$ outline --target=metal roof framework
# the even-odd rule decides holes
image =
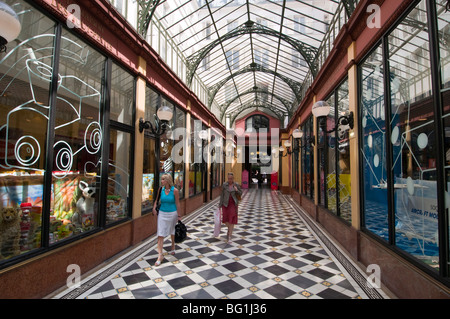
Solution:
[[[187,60],[187,85],[191,85],[193,77],[197,75],[209,90],[208,107],[210,108],[214,101],[219,105],[220,119],[223,123],[228,116],[232,122],[242,114],[260,108],[269,114],[278,117],[283,122],[281,115],[290,117],[301,102],[301,88],[308,74],[315,76],[319,70],[317,61],[318,51],[340,2],[340,0],[166,0],[137,0],[140,7],[138,18],[138,31],[145,37],[152,19],[158,19]],[[358,0],[342,0],[347,16],[352,15]]]

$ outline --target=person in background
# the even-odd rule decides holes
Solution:
[[[180,221],[180,216],[177,212],[180,206],[179,203],[179,190],[174,187],[172,177],[168,173],[161,176],[161,184],[162,188],[160,197],[161,207],[158,215],[157,230],[158,241],[157,248],[159,256],[154,266],[159,266],[163,259],[163,246],[164,238],[170,235],[172,243],[170,254],[175,255],[175,227],[179,219]],[[156,200],[153,207],[153,214],[156,214]]]
[[[234,227],[237,223],[238,219],[238,197],[242,196],[242,190],[239,184],[234,182],[234,175],[231,171],[227,175],[228,181],[222,185],[222,190],[219,203],[219,209],[221,209],[222,215],[222,222],[225,223],[228,229],[227,236],[227,243],[231,243],[232,234]]]

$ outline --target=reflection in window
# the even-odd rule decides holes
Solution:
[[[50,223],[50,243],[96,228],[98,224],[98,207],[100,191],[100,186],[102,131],[101,120],[102,86],[104,79],[106,58],[91,47],[64,29],[62,33],[60,63],[59,71],[61,79],[57,92],[55,139],[54,149],[55,155],[54,162],[52,215]]]
[[[385,142],[386,130],[384,98],[384,83],[383,78],[384,74],[383,63],[382,47],[378,46],[374,51],[362,64],[360,68],[361,88],[362,93],[360,97],[361,113],[361,129],[362,133],[361,148],[361,153],[363,169],[361,174],[363,186],[363,202],[365,227],[375,234],[388,241],[389,240],[388,227],[388,206],[387,183],[386,158],[386,151]]]
[[[21,1],[12,1],[6,0],[6,4],[12,7],[17,12],[22,25],[21,32],[17,40],[8,43],[8,51],[0,54],[0,198],[0,256],[0,262],[4,260],[35,249],[41,247],[41,236],[44,174],[45,169],[49,92],[53,66],[53,50],[55,23],[42,15],[39,11]],[[14,227],[7,233],[2,222],[10,218],[20,223],[20,230]]]
[[[131,134],[115,130],[110,130],[110,152],[108,181],[107,196],[106,221],[107,224],[127,217],[130,209],[128,206],[129,202],[129,186],[131,171],[130,172],[131,146]]]
[[[146,213],[151,212],[153,206],[153,202],[156,196],[156,186],[155,181],[156,165],[156,154],[155,147],[156,143],[154,139],[145,136],[144,143],[143,171],[142,192],[142,214]]]
[[[349,130],[349,126],[340,125],[335,133],[337,144],[338,163],[337,167],[339,186],[339,216],[346,221],[351,222],[351,196],[350,155]],[[348,82],[347,80],[339,86],[337,93],[337,119],[341,116],[349,114],[349,101]]]
[[[326,142],[327,146],[327,163],[325,169],[327,170],[326,179],[326,199],[327,207],[332,213],[337,214],[337,187],[336,164],[336,132],[328,133]],[[326,119],[326,129],[331,130],[335,125],[336,111],[335,94],[334,92],[327,101],[330,106],[330,112]]]
[[[314,137],[313,126],[314,117],[310,116],[306,121],[303,126],[304,133],[303,138],[302,145],[306,145],[302,150],[302,193],[312,199],[314,199],[314,153],[313,146],[308,142]]]
[[[428,31],[424,22],[427,18],[425,1],[421,1],[389,36],[389,73],[391,96],[391,125],[390,140],[393,151],[393,164],[392,171],[394,178],[395,215],[396,221],[395,229],[396,235],[395,241],[398,247],[419,258],[434,267],[438,266],[438,230],[437,207],[436,168],[436,135],[434,122],[433,99],[431,95],[431,86],[430,61],[428,49]]]
[[[437,22],[438,28],[440,55],[441,77],[441,85],[440,85],[442,100],[442,107],[443,121],[445,129],[444,134],[445,139],[444,152],[444,160],[446,180],[446,188],[445,196],[448,198],[450,187],[450,50],[448,50],[448,41],[450,33],[450,12],[445,9],[444,4],[439,4],[437,0],[436,4],[436,8],[438,16]],[[450,225],[448,225],[448,233],[450,233]],[[446,207],[446,212],[448,215],[448,207]],[[450,266],[447,259],[447,264]],[[450,244],[447,246],[450,248]]]
[[[114,63],[112,64],[111,87],[111,96],[110,119],[122,123],[129,125],[132,125],[132,113],[134,105],[134,77],[129,73]]]

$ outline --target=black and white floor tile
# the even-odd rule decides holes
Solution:
[[[365,278],[360,270],[348,261],[343,253],[331,247],[325,247],[323,238],[317,235],[318,228],[314,230],[310,220],[306,221],[307,216],[302,216],[301,209],[278,192],[265,189],[251,189],[245,193],[239,208],[239,218],[231,244],[225,243],[226,227],[223,227],[219,238],[213,238],[214,219],[213,215],[217,205],[217,199],[187,217],[185,223],[188,228],[188,239],[181,244],[177,244],[175,257],[166,253],[170,250],[170,238],[165,241],[165,259],[159,267],[153,266],[157,258],[156,243],[154,236],[117,260],[83,280],[78,288],[64,290],[54,298],[87,298],[142,299],[146,298],[217,299],[225,298],[236,299],[327,299],[386,298],[385,294],[380,290],[373,293],[367,289]]]

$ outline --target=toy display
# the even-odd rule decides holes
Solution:
[[[21,237],[20,216],[21,211],[17,208],[7,207],[9,208],[2,208],[0,211],[0,259],[11,257],[20,254],[20,241]]]

